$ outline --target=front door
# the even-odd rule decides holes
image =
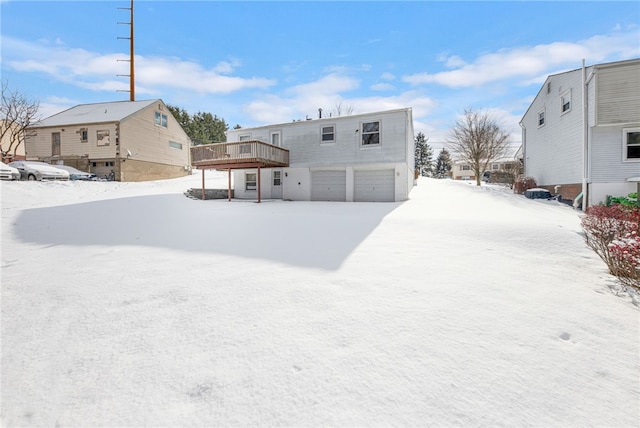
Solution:
[[[282,199],[282,169],[272,169],[272,182],[271,197],[274,199]]]

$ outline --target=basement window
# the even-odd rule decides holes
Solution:
[[[640,161],[640,128],[624,128],[623,131],[623,143],[624,161]]]
[[[245,173],[245,190],[249,191],[258,189],[257,188],[257,174],[255,173]]]

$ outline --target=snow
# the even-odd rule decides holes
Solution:
[[[1,417],[3,426],[573,426],[637,427],[640,420],[640,312],[630,299],[610,292],[615,281],[598,257],[583,243],[578,212],[554,201],[530,200],[495,186],[421,178],[405,203],[327,203],[317,202],[194,200],[182,195],[189,187],[200,187],[201,176],[145,183],[91,182],[1,182],[1,269]],[[207,188],[226,188],[226,173],[207,172]]]

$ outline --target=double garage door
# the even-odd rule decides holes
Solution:
[[[370,170],[354,171],[354,201],[359,202],[391,202],[395,201],[395,173],[393,169],[386,170]],[[326,171],[313,171],[311,177],[312,184],[311,189],[311,200],[316,201],[346,201],[346,171],[341,171],[330,170]]]

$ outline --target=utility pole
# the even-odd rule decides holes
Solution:
[[[117,60],[131,63],[130,64],[130,70],[128,75],[118,75],[116,76],[129,77],[130,85],[130,89],[127,91],[123,90],[119,92],[130,92],[130,101],[135,101],[135,86],[134,63],[134,0],[130,0],[130,7],[126,8],[117,8],[120,10],[130,10],[130,22],[118,22],[117,24],[130,25],[130,33],[129,37],[117,37],[120,39],[129,40],[130,44],[130,56],[128,60]]]

